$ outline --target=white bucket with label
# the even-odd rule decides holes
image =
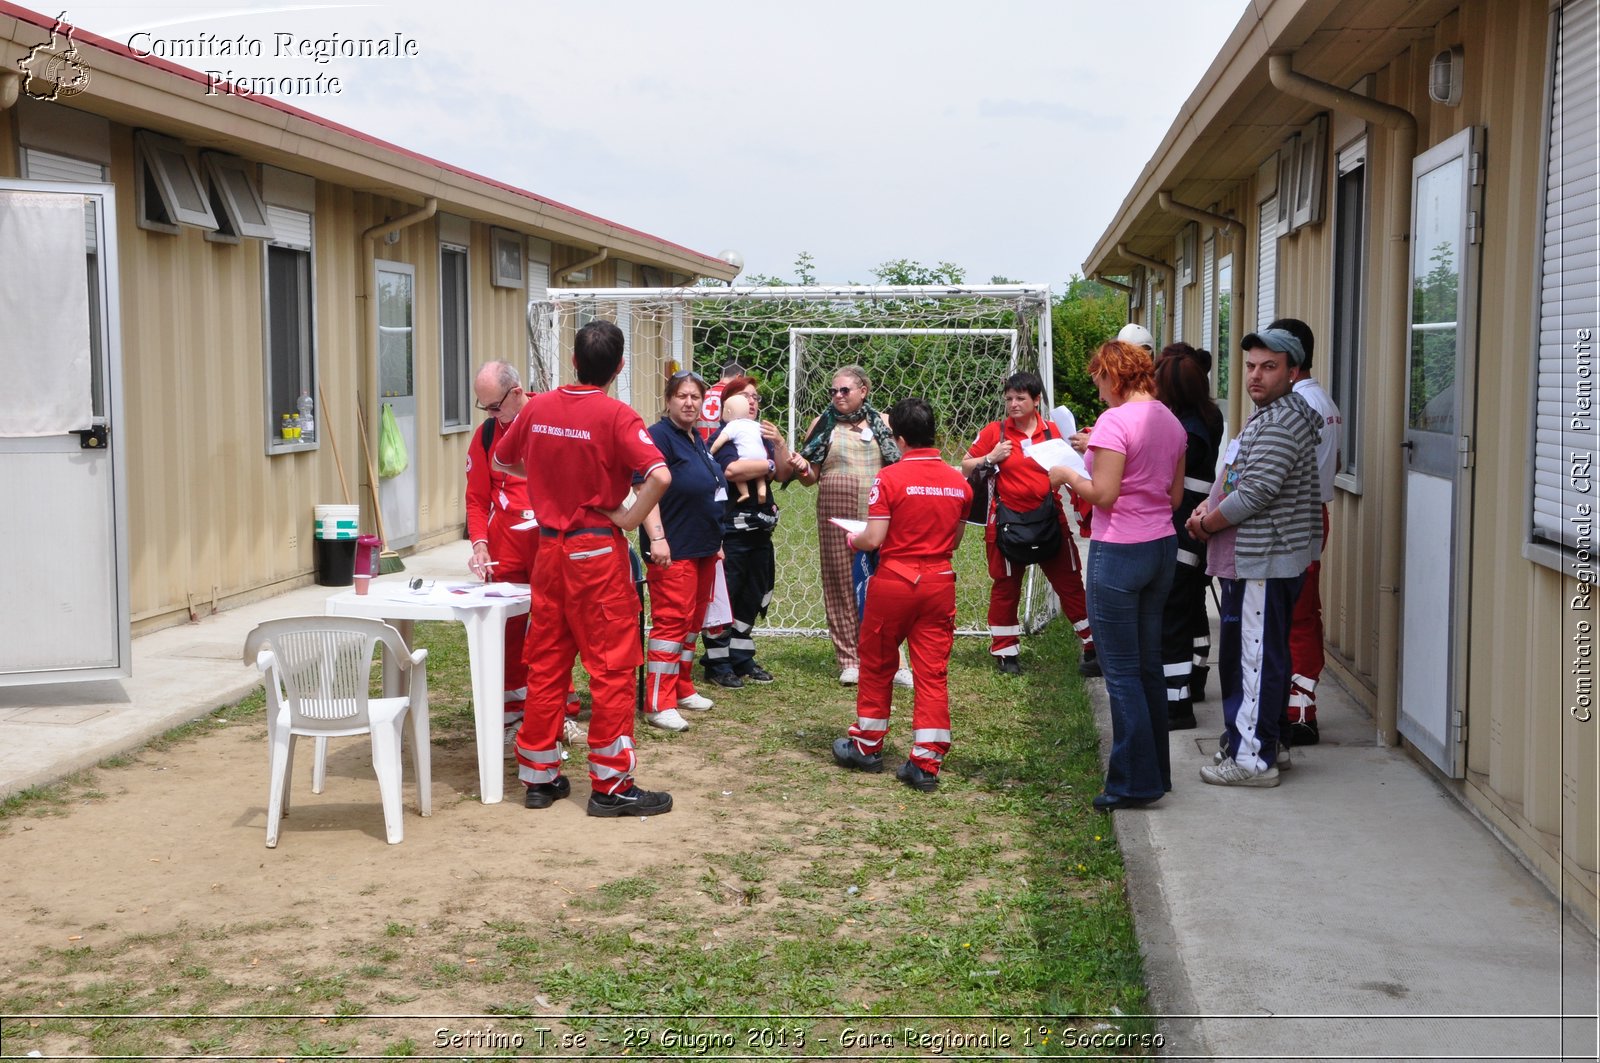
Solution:
[[[359,534],[359,505],[330,505],[315,505],[315,538],[327,540],[355,540]]]

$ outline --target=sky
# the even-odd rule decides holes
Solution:
[[[67,21],[127,45],[229,78],[338,77],[339,91],[279,96],[290,104],[385,140],[708,254],[737,250],[751,273],[793,279],[797,254],[809,252],[820,283],[871,282],[873,268],[892,259],[955,263],[973,283],[996,277],[1061,286],[1075,274],[1245,8],[1245,0],[853,0],[810,0],[803,4],[680,4],[391,0],[366,4],[73,3]],[[315,59],[296,50],[396,36],[413,54]]]

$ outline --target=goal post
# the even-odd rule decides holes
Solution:
[[[857,286],[553,289],[529,306],[529,380],[555,384],[573,379],[569,358],[576,329],[589,320],[608,319],[624,327],[626,390],[619,388],[648,422],[663,413],[662,388],[670,372],[690,367],[714,383],[726,363],[736,362],[761,383],[763,410],[796,446],[828,402],[826,391],[837,368],[859,364],[872,382],[871,403],[881,411],[909,395],[922,395],[935,409],[939,425],[938,443],[945,460],[957,465],[983,425],[1003,416],[1002,382],[1020,367],[1037,371],[1045,387],[1045,414],[1053,403],[1049,288],[1040,284],[983,286]],[[794,485],[775,494],[781,513],[774,541],[779,576],[762,633],[824,635],[826,624],[818,578],[815,490]],[[981,530],[969,527],[958,554],[957,630],[964,634],[986,634],[989,584]],[[1047,583],[1030,569],[1022,610],[1023,627],[1035,631],[1058,609]]]

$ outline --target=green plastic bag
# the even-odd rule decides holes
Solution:
[[[405,471],[409,464],[408,452],[391,406],[385,402],[382,407],[380,422],[380,434],[378,443],[379,457],[379,474],[381,480],[396,477]]]

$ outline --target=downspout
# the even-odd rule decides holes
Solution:
[[[605,261],[609,256],[609,247],[602,246],[595,255],[569,266],[562,267],[559,272],[559,278],[563,284],[554,286],[560,287],[575,273],[581,273],[593,266]]]
[[[1165,212],[1181,218],[1219,229],[1229,238],[1231,251],[1234,238],[1242,242],[1246,230],[1237,219],[1178,202],[1168,190],[1159,190],[1157,194],[1158,207]],[[1226,420],[1227,425],[1242,425],[1247,418],[1244,409],[1244,388],[1231,388],[1227,403]],[[1214,359],[1227,361],[1231,380],[1243,380],[1241,354],[1236,344],[1228,350],[1214,352]]]
[[[1206,225],[1222,229],[1232,237],[1242,238],[1245,233],[1244,225],[1234,218],[1180,203],[1173,199],[1169,191],[1161,190],[1157,194],[1158,205],[1164,212]]]
[[[1393,131],[1387,230],[1385,265],[1391,306],[1405,307],[1409,294],[1409,242],[1412,206],[1412,163],[1417,153],[1417,120],[1407,110],[1295,73],[1292,54],[1275,54],[1268,57],[1270,81],[1280,92]],[[1404,461],[1402,451],[1405,423],[1404,402],[1392,401],[1385,407],[1377,442],[1383,474],[1380,478],[1378,526],[1380,534],[1377,613],[1379,634],[1377,728],[1379,742],[1391,746],[1399,743],[1398,720],[1400,647],[1399,598],[1402,574]],[[1407,324],[1404,313],[1394,313],[1382,347],[1376,393],[1395,399],[1405,394],[1407,355]]]
[[[361,348],[369,355],[367,365],[370,369],[362,389],[371,401],[382,402],[375,386],[378,372],[378,341],[377,302],[373,295],[377,242],[392,234],[433,217],[438,211],[438,198],[428,197],[420,208],[410,213],[368,228],[362,233],[363,262],[360,301],[365,304],[362,317],[365,340]],[[368,425],[378,425],[378,416],[368,417]],[[365,444],[376,454],[376,439]],[[379,485],[371,484],[375,505]],[[363,367],[357,367],[358,379],[362,379]]]
[[[1173,329],[1176,292],[1176,269],[1162,261],[1132,252],[1124,243],[1118,243],[1117,250],[1119,257],[1158,272],[1165,278],[1166,308],[1163,335],[1171,342]]]

